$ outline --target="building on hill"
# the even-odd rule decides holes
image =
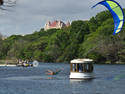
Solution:
[[[0,34],[0,39],[4,40],[7,39],[7,36]]]
[[[44,29],[45,31],[49,29],[59,29],[70,26],[70,22],[67,22],[66,24],[62,21],[56,21],[58,20],[51,22],[49,21],[46,25],[45,23]]]

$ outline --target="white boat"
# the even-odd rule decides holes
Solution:
[[[38,67],[39,66],[39,62],[35,60],[32,62],[21,62],[16,65],[16,66],[21,67]]]
[[[81,79],[79,80],[86,79],[90,79],[94,78],[93,71],[93,60],[91,59],[73,59],[75,60],[71,60],[70,65],[70,74],[69,78],[72,79]]]

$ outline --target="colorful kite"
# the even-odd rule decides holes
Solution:
[[[121,31],[124,24],[124,14],[123,10],[119,4],[120,3],[115,2],[117,1],[111,0],[105,0],[103,1],[102,1],[93,6],[92,8],[96,7],[99,3],[100,4],[106,7],[107,9],[108,7],[108,9],[111,13],[113,17],[114,23],[114,30],[113,35],[114,35],[120,32]]]

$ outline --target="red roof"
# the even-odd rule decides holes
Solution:
[[[58,21],[53,21],[55,22],[50,23],[51,28],[52,27],[56,27],[58,23]]]

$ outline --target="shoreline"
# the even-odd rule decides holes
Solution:
[[[0,64],[0,67],[4,66],[8,66],[7,67],[9,66],[10,67],[15,67],[17,65],[12,65]]]
[[[108,63],[100,63],[102,62],[98,63],[94,62],[93,64],[102,65],[125,65],[125,63],[112,63],[114,64]],[[68,62],[38,62],[40,63],[44,64],[42,63],[49,64],[71,64]],[[0,63],[0,66],[16,66],[16,64],[12,63],[14,64],[6,64]]]

